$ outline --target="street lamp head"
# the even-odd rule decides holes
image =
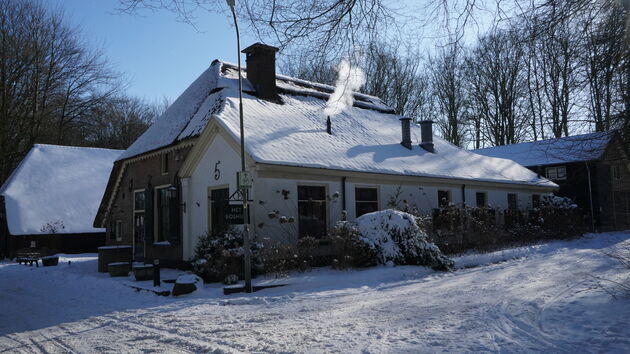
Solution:
[[[228,6],[233,8],[234,6],[235,8],[235,0],[226,0]]]

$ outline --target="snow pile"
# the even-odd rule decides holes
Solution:
[[[416,266],[381,267],[340,272],[324,268],[308,272],[297,272],[286,278],[265,277],[255,279],[255,285],[288,284],[250,294],[223,295],[223,286],[215,284],[200,285],[195,293],[181,297],[160,297],[150,291],[137,291],[126,284],[154,290],[152,281],[131,282],[130,278],[112,278],[96,271],[97,255],[60,255],[60,266],[36,268],[0,260],[2,307],[0,314],[0,352],[221,352],[363,352],[367,353],[484,352],[587,352],[626,353],[630,347],[630,307],[626,298],[615,299],[598,286],[599,278],[621,281],[620,264],[604,254],[614,248],[630,245],[630,233],[608,233],[588,236],[577,240],[554,242],[530,248],[515,261],[511,255],[501,263],[443,273]],[[162,268],[163,279],[175,279],[180,273]],[[469,254],[470,260],[484,256]]]
[[[428,241],[428,235],[419,228],[413,215],[400,211],[389,209],[363,215],[356,220],[358,230],[363,240],[377,251],[379,264],[387,264],[391,262],[402,265],[422,265],[430,267],[436,270],[450,270],[453,266],[453,261],[444,256],[436,245]]]
[[[185,274],[178,276],[175,283],[180,284],[203,284],[203,282],[201,278],[193,274]]]
[[[104,229],[96,228],[92,225],[107,184],[114,160],[121,154],[120,150],[36,144],[0,189],[0,194],[5,197],[7,218],[9,230],[12,235],[55,234],[104,232]]]

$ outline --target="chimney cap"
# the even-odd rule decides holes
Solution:
[[[249,53],[253,52],[257,50],[268,51],[275,53],[275,52],[279,51],[279,48],[258,42],[249,46],[241,51],[243,53]]]
[[[410,120],[413,118],[407,117],[402,117],[398,120],[404,121],[402,120]]]
[[[419,124],[428,123],[434,123],[434,121],[430,119],[426,120],[418,121]]]

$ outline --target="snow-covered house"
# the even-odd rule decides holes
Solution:
[[[34,246],[38,248],[44,247],[66,253],[95,252],[98,246],[104,243],[104,228],[94,228],[92,224],[102,198],[113,163],[122,151],[106,149],[64,146],[36,144],[0,188],[0,250],[2,255],[11,255],[17,250]]]
[[[351,106],[329,119],[324,112],[333,87],[275,74],[275,48],[257,43],[244,50],[247,55],[247,68],[243,85],[246,166],[253,176],[254,183],[251,193],[250,227],[258,240],[268,238],[292,243],[302,235],[319,236],[344,216],[351,220],[364,213],[386,208],[393,203],[406,204],[428,214],[441,203],[463,203],[474,205],[482,200],[485,204],[503,208],[528,206],[536,196],[550,193],[558,186],[510,160],[485,157],[460,149],[432,135],[431,123],[410,124],[410,119],[398,116],[378,98],[354,93]],[[183,93],[151,127],[119,157],[115,164],[94,227],[108,227],[107,244],[132,244],[137,258],[169,260],[186,260],[191,259],[198,236],[227,224],[235,216],[232,204],[237,186],[236,173],[241,168],[240,155],[238,72],[234,65],[216,60]]]
[[[557,195],[571,198],[584,210],[587,217],[592,218],[595,229],[606,230],[621,230],[630,228],[630,163],[618,132],[598,132],[567,137],[473,150],[475,153],[491,157],[510,159],[553,181],[559,185]]]

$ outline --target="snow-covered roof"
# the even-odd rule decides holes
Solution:
[[[104,232],[104,229],[94,228],[92,224],[104,192],[114,162],[122,151],[117,150],[36,144],[5,183],[0,188],[0,194],[4,196],[9,230],[12,235],[22,235],[60,233],[87,233]]]
[[[509,160],[484,157],[459,148],[434,136],[435,153],[430,153],[419,146],[420,128],[414,125],[411,129],[413,148],[409,150],[401,145],[401,126],[398,115],[378,98],[369,95],[355,94],[354,106],[331,118],[333,135],[326,134],[324,109],[328,98],[334,87],[278,75],[277,86],[282,103],[275,103],[257,98],[251,85],[245,78],[243,100],[245,117],[246,151],[256,162],[283,165],[402,175],[481,180],[485,181],[555,187],[553,183]],[[125,159],[199,135],[212,118],[235,138],[239,140],[238,81],[237,69],[231,64],[215,61],[173,104],[119,159]]]
[[[605,151],[614,133],[610,132],[596,132],[592,133],[572,136],[568,137],[530,142],[473,150],[472,152],[485,156],[510,159],[524,166],[533,166],[559,164],[565,163],[596,160],[600,158]]]

